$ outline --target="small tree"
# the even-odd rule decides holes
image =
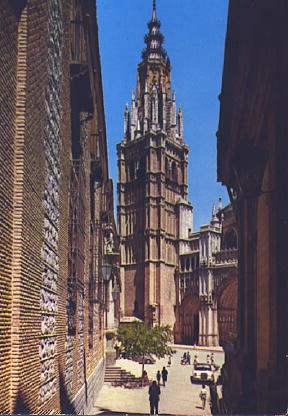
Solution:
[[[142,356],[142,375],[144,371],[144,359],[146,354],[154,354],[158,358],[162,358],[166,355],[171,355],[173,352],[172,348],[167,344],[172,341],[172,331],[170,326],[157,326],[150,328],[141,322],[135,321],[134,322],[121,326],[118,330],[117,339],[121,344],[121,351],[126,353],[127,358],[133,358],[137,356]]]

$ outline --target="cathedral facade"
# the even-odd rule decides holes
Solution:
[[[138,66],[137,88],[136,92],[132,91],[131,108],[126,104],[124,116],[124,135],[117,147],[118,155],[118,219],[121,254],[121,309],[123,320],[141,319],[148,325],[170,325],[173,330],[175,342],[179,343],[217,346],[226,342],[236,335],[236,304],[235,287],[237,280],[237,242],[230,247],[226,247],[225,240],[229,231],[237,234],[233,222],[235,218],[228,215],[232,211],[229,207],[222,210],[222,202],[218,207],[214,206],[210,223],[202,226],[198,232],[193,232],[193,208],[188,199],[187,173],[188,167],[188,147],[184,142],[183,116],[181,107],[177,110],[175,93],[171,88],[171,66],[167,54],[162,45],[164,37],[160,31],[160,23],[156,15],[156,6],[154,0],[152,18],[148,25],[149,32],[145,37],[146,47],[142,54],[142,60]]]
[[[162,45],[164,38],[160,30],[160,23],[156,15],[156,6],[154,1],[152,18],[148,25],[149,32],[145,37],[146,47],[142,54],[142,60],[138,66],[137,90],[132,92],[131,109],[126,104],[124,120],[124,137],[117,147],[119,176],[118,185],[118,216],[119,232],[121,239],[122,311],[125,316],[134,316],[144,320],[148,325],[167,324],[174,326],[176,298],[175,283],[175,274],[178,266],[179,216],[182,201],[188,207],[184,221],[188,224],[192,224],[192,207],[187,200],[187,180],[188,148],[184,142],[182,108],[176,109],[176,94],[171,89],[171,66],[167,54]]]

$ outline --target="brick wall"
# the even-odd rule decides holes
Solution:
[[[42,271],[41,252],[43,233],[43,213],[42,206],[44,161],[43,156],[43,125],[44,103],[43,87],[45,83],[46,73],[46,54],[47,42],[45,36],[46,6],[44,1],[30,1],[22,13],[19,24],[18,41],[17,101],[16,118],[15,153],[14,209],[13,214],[13,251],[12,274],[13,295],[12,314],[12,348],[11,352],[12,374],[11,409],[16,412],[35,409],[38,404],[38,385],[40,376],[39,349],[39,337],[41,321],[39,302],[40,287]]]
[[[2,0],[0,4],[1,11],[0,16],[0,64],[1,68],[0,85],[0,174],[1,176],[0,187],[0,290],[1,294],[0,299],[0,336],[1,342],[0,346],[1,350],[0,359],[0,393],[10,387],[10,375],[11,371],[10,360],[11,332],[11,278],[12,256],[12,242],[13,220],[12,214],[13,204],[14,158],[15,115],[16,95],[16,74],[17,52],[17,24],[16,17],[9,5],[9,0],[6,1]],[[5,395],[1,394],[0,399],[0,412],[3,413],[9,406],[9,395],[6,393]]]
[[[90,292],[91,268],[90,255],[92,239],[94,254],[102,247],[102,236],[97,232],[91,236],[91,197],[95,187],[90,184],[92,135],[96,141],[97,119],[96,102],[92,108],[92,121],[86,110],[79,113],[80,130],[78,140],[83,144],[82,167],[83,187],[79,190],[82,202],[83,242],[80,255],[83,259],[83,266],[78,276],[76,299],[76,331],[73,339],[69,338],[67,307],[68,303],[69,261],[71,254],[69,227],[74,208],[71,198],[72,146],[74,138],[71,132],[71,82],[70,78],[71,12],[77,0],[29,0],[11,4],[8,0],[0,0],[0,60],[1,64],[0,85],[1,110],[0,115],[0,170],[1,174],[0,193],[0,286],[1,290],[0,305],[0,413],[50,413],[82,410],[91,404],[103,381],[104,356],[103,343],[103,309],[93,301],[93,334],[89,336],[89,301],[94,299],[97,291]],[[99,262],[96,258],[93,273],[94,284],[98,285]],[[95,206],[96,220],[100,222],[101,198]],[[91,6],[91,19],[96,9]],[[77,6],[80,11],[83,6],[82,2]],[[83,37],[80,44],[85,42]]]

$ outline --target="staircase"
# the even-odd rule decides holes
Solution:
[[[141,387],[142,385],[142,381],[141,377],[137,377],[123,369],[121,367],[107,366],[105,372],[104,383],[109,384],[113,384],[111,385],[117,387],[122,386],[128,388],[132,388]]]

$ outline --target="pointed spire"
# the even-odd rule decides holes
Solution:
[[[137,122],[136,137],[134,138],[138,139],[137,138],[141,137],[142,134],[141,129],[140,121],[139,118]]]
[[[145,37],[146,48],[142,51],[142,57],[145,61],[147,59],[155,60],[159,60],[166,61],[167,57],[167,53],[163,47],[164,37],[160,31],[161,23],[157,18],[156,11],[156,0],[153,0],[153,4],[152,19],[148,23],[149,32]]]
[[[175,90],[173,90],[172,95],[172,100],[170,110],[170,127],[175,128],[177,124],[177,120],[176,103],[176,94]]]
[[[219,223],[219,219],[217,215],[217,211],[215,203],[213,203],[212,212],[211,226],[212,225],[220,224]]]
[[[125,106],[124,117],[124,138],[128,140],[130,137],[129,138],[130,132],[130,115],[128,103],[127,102]]]
[[[183,140],[184,133],[183,122],[183,117],[182,106],[180,105],[178,110],[177,119],[178,134],[178,138],[181,140]]]
[[[221,211],[223,207],[222,203],[222,199],[223,198],[219,197],[218,204],[218,211]]]
[[[157,20],[156,11],[156,0],[153,0],[153,8],[152,17],[152,21],[156,21]]]

